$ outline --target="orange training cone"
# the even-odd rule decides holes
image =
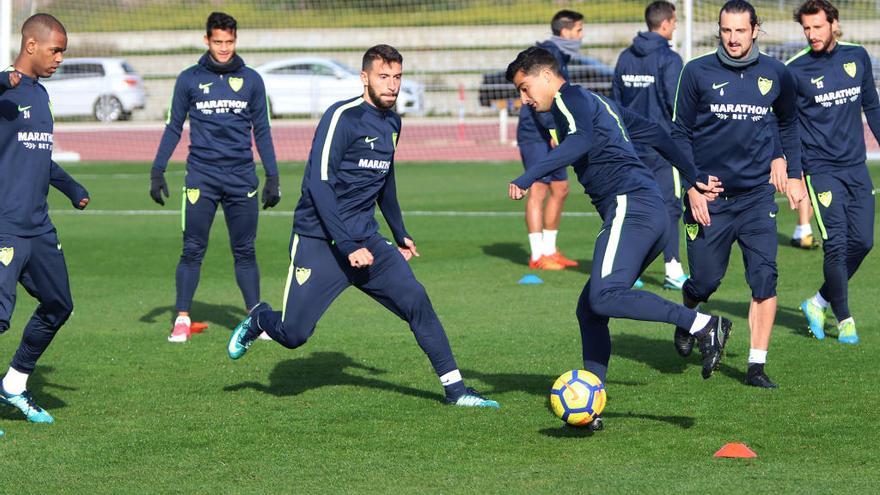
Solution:
[[[758,455],[743,443],[727,443],[713,455],[717,458],[756,458]]]
[[[190,329],[191,333],[201,333],[206,329],[208,328],[208,324],[203,322],[192,322],[191,325]]]

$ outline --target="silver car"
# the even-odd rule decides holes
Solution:
[[[53,113],[55,117],[92,116],[99,121],[108,122],[129,119],[134,110],[144,108],[146,100],[143,80],[125,60],[120,58],[71,58],[64,60],[52,77],[40,80],[48,92],[52,105]]]
[[[300,114],[319,115],[335,102],[363,94],[363,85],[360,79],[360,73],[335,60],[321,57],[298,57],[269,62],[255,68],[264,80],[273,115],[286,114]],[[416,114],[424,112],[424,85],[404,78],[402,82],[395,110],[400,114]]]

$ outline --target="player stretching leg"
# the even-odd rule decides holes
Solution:
[[[805,174],[817,222],[823,239],[824,261],[824,283],[816,294],[801,304],[811,331],[818,339],[824,338],[825,313],[829,303],[838,322],[838,341],[855,345],[859,339],[848,302],[848,283],[873,246],[875,207],[872,182],[865,161],[865,145],[862,120],[862,110],[875,137],[880,139],[880,103],[873,78],[871,60],[864,47],[840,41],[839,14],[834,5],[825,0],[809,0],[795,12],[795,21],[801,24],[809,46],[786,63],[796,81],[798,119],[800,124]]]
[[[269,110],[262,78],[236,54],[237,26],[235,19],[224,13],[214,12],[207,19],[205,40],[208,50],[196,64],[184,70],[177,79],[168,119],[152,168],[150,196],[161,206],[168,195],[164,174],[168,162],[180,138],[184,121],[189,114],[191,143],[186,165],[186,176],[182,202],[183,249],[176,272],[176,309],[178,314],[168,341],[187,342],[192,331],[189,312],[199,280],[201,264],[207,248],[210,230],[219,203],[223,208],[234,260],[235,276],[248,311],[260,301],[260,281],[254,246],[258,220],[257,178],[251,145],[252,132],[266,175],[262,199],[264,209],[274,207],[280,200],[279,179],[269,122]]]
[[[51,77],[62,61],[67,44],[66,29],[56,18],[47,14],[36,14],[25,21],[22,27],[21,50],[12,67],[0,76],[0,113],[3,123],[0,127],[0,212],[0,290],[0,334],[8,330],[16,299],[16,284],[20,283],[40,303],[24,329],[22,339],[0,387],[0,403],[17,407],[30,422],[53,423],[53,416],[37,405],[27,389],[27,381],[38,360],[72,312],[73,308],[65,259],[57,233],[48,215],[47,192],[50,184],[64,193],[78,210],[85,208],[89,201],[89,194],[51,159],[52,148],[53,122],[48,94],[37,79]]]
[[[716,180],[697,179],[697,172],[673,144],[661,126],[646,121],[630,111],[623,119],[614,103],[577,86],[570,85],[561,77],[556,59],[548,51],[534,47],[520,53],[507,69],[507,78],[514,83],[524,104],[532,106],[539,112],[552,111],[560,137],[560,144],[539,164],[509,184],[510,199],[522,199],[527,189],[540,177],[570,164],[603,220],[603,226],[595,244],[591,275],[578,301],[577,314],[581,332],[584,368],[605,381],[610,356],[611,346],[608,322],[611,317],[672,323],[688,329],[699,342],[703,357],[702,377],[709,378],[719,364],[731,327],[727,319],[700,313],[666,300],[652,293],[631,289],[635,280],[663,249],[668,231],[668,216],[657,186],[649,169],[638,159],[631,141],[644,139],[659,147],[665,146],[680,157],[670,161],[681,168],[687,180],[711,196],[721,191]],[[688,196],[701,195],[697,188],[690,187]],[[601,428],[600,419],[590,427]]]
[[[397,198],[394,174],[394,154],[401,127],[400,117],[391,110],[396,102],[402,75],[402,55],[390,45],[377,45],[366,51],[363,58],[361,78],[364,85],[364,95],[334,104],[323,115],[316,132],[302,184],[302,194],[295,211],[290,253],[291,258],[282,311],[274,311],[265,303],[260,303],[233,331],[226,349],[230,358],[237,359],[243,356],[262,330],[284,347],[295,349],[306,343],[323,313],[342,291],[353,285],[408,322],[419,345],[427,355],[445,390],[447,403],[468,407],[499,407],[497,402],[485,398],[465,386],[443,329],[424,288],[416,279],[407,261],[418,254],[415,244],[405,228]],[[379,235],[374,213],[377,202],[393,234],[394,243]]]

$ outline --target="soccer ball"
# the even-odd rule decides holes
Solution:
[[[552,410],[557,417],[571,425],[580,426],[586,425],[602,412],[606,403],[606,393],[604,383],[594,374],[584,370],[572,370],[564,373],[556,380],[552,387],[550,397],[550,405]]]

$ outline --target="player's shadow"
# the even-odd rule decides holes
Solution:
[[[201,321],[224,328],[232,329],[248,314],[243,308],[230,305],[211,304],[197,301],[193,301],[190,311],[193,321]],[[145,314],[140,319],[141,322],[150,323],[156,323],[160,325],[172,324],[176,316],[177,312],[174,306],[162,306],[154,308]]]
[[[664,416],[649,414],[642,414],[630,412],[625,413],[611,412],[605,412],[601,415],[604,420],[615,420],[607,423],[612,424],[618,420],[637,419],[641,419],[665,423],[684,429],[689,429],[695,425],[695,418],[687,416]],[[575,427],[564,425],[563,426],[551,428],[550,427],[539,430],[541,434],[549,437],[560,438],[573,438],[590,437],[596,433],[584,427]]]
[[[701,364],[700,352],[696,342],[690,356],[686,358],[679,356],[673,347],[672,332],[670,329],[668,339],[654,338],[630,334],[615,335],[612,340],[612,354],[621,357],[646,364],[657,371],[664,374],[682,374],[686,372],[694,375],[696,379],[703,380],[699,376]],[[726,349],[724,353],[724,358],[717,372],[736,381],[743,382],[747,375],[741,370],[728,364],[732,360],[739,356],[738,352]],[[688,368],[695,368],[688,372]]]
[[[278,397],[296,396],[307,391],[328,386],[348,385],[383,390],[435,401],[443,398],[438,394],[373,378],[387,371],[358,363],[346,354],[339,352],[316,352],[304,357],[282,361],[269,373],[269,385],[256,382],[245,382],[224,387],[224,391],[232,392],[251,389]],[[369,373],[370,377],[352,373],[354,370]]]
[[[461,372],[470,385],[474,380],[482,383],[487,386],[479,388],[480,392],[490,396],[510,392],[523,392],[539,396],[546,396],[550,391],[551,387],[557,376],[541,374],[521,373],[490,373],[467,369],[462,369]],[[614,380],[607,380],[608,385],[641,386],[646,384],[638,382]]]
[[[812,338],[807,329],[806,321],[799,308],[785,306],[780,304],[777,308],[777,313],[774,325],[776,327],[780,326],[788,329],[795,333],[805,337]],[[707,311],[712,312],[716,310],[728,315],[731,315],[747,319],[750,303],[750,299],[745,299],[736,302],[719,299],[713,299],[703,306]],[[734,329],[738,332],[743,331],[748,334],[749,330],[747,325],[743,325]]]
[[[508,260],[518,265],[522,265],[526,266],[529,258],[529,253],[524,249],[522,245],[518,243],[507,242],[505,243],[496,243],[485,245],[481,247],[483,251],[486,255]]]
[[[28,380],[28,389],[36,399],[40,406],[51,412],[55,410],[63,408],[67,406],[66,402],[60,398],[52,394],[50,390],[71,391],[77,391],[76,388],[54,383],[46,377],[55,371],[53,367],[40,365],[34,371],[30,376]],[[0,410],[0,419],[21,420],[26,422],[26,418],[17,409],[9,407],[2,407]]]

